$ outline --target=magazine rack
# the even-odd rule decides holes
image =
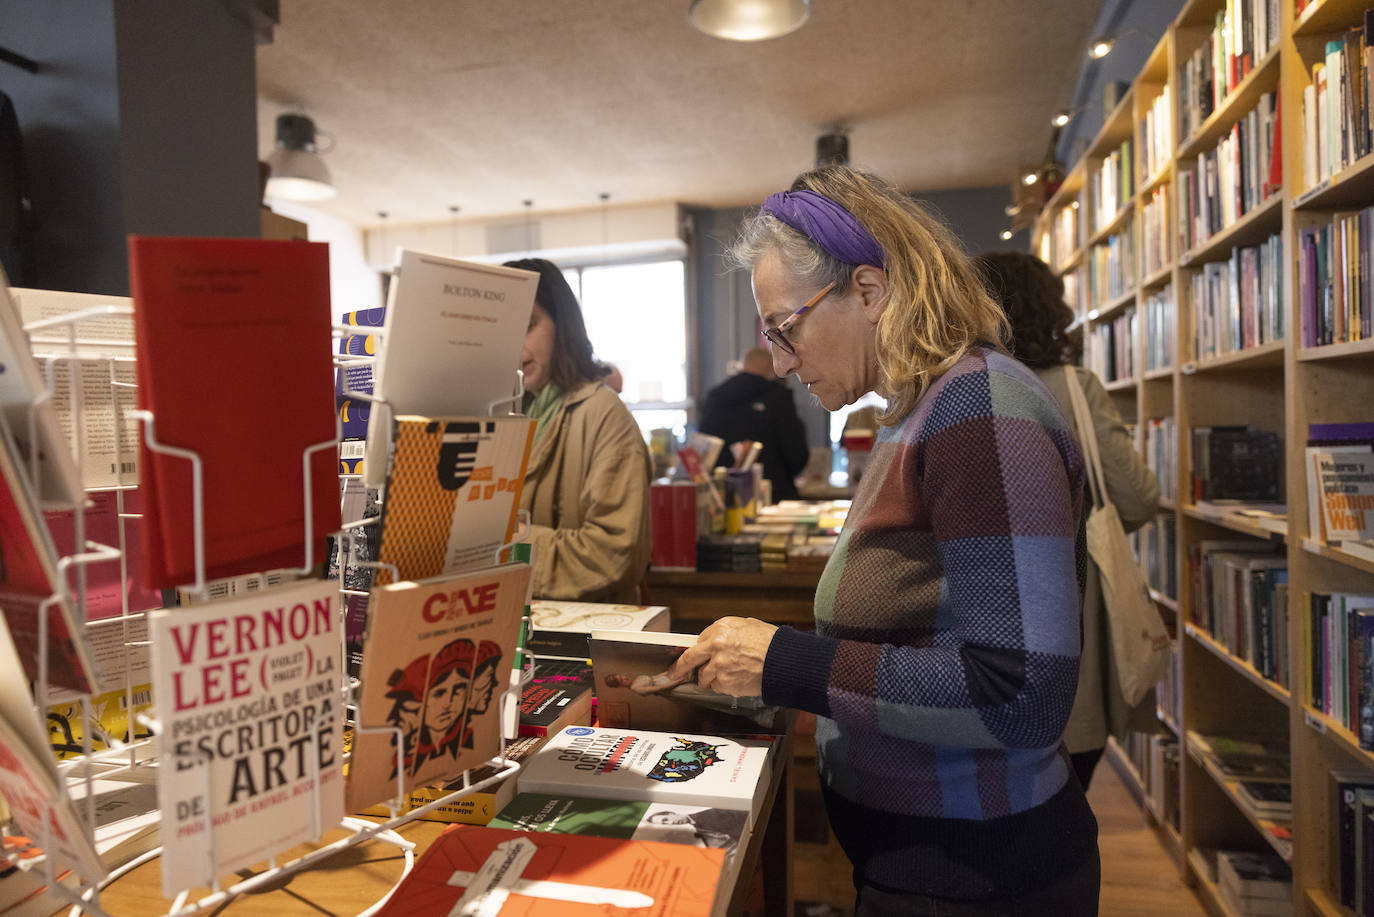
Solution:
[[[141,516],[125,511],[124,495],[138,486],[125,482],[122,419],[139,420],[149,450],[191,462],[195,579],[185,590],[205,596],[203,460],[197,452],[158,441],[154,414],[143,410],[120,410],[119,391],[136,387],[117,378],[116,366],[134,361],[129,356],[83,351],[82,347],[109,345],[109,341],[79,339],[76,326],[88,320],[132,316],[132,306],[111,304],[27,324],[26,332],[55,328],[65,330],[65,349],[40,357],[46,364],[46,389],[29,409],[30,431],[36,427],[38,406],[53,396],[57,363],[67,362],[74,452],[78,465],[86,453],[81,376],[92,362],[108,364],[115,457],[115,486],[89,489],[116,493],[118,547],[86,540],[84,507],[72,506],[77,552],[57,560],[58,591],[40,602],[38,621],[38,677],[34,690],[40,712],[50,711],[53,699],[48,684],[49,611],[60,602],[70,602],[76,619],[92,632],[118,626],[124,651],[122,687],[127,715],[124,739],[103,735],[105,749],[93,748],[92,734],[103,731],[86,694],[78,696],[82,723],[79,756],[58,763],[59,797],[48,804],[37,846],[52,851],[58,807],[70,805],[82,783],[86,826],[94,834],[96,777],[115,777],[156,767],[162,724],[156,717],[135,712],[135,689],[143,683],[133,673],[148,670],[142,656],[148,646],[146,613],[130,611],[125,522]],[[506,733],[502,730],[498,755],[484,763],[496,772],[475,782],[471,770],[461,772],[461,788],[417,808],[376,822],[346,815],[336,827],[324,824],[319,788],[319,762],[313,759],[315,837],[337,827],[347,835],[284,863],[270,858],[267,869],[222,889],[216,877],[208,894],[191,901],[192,889],[181,890],[166,910],[167,917],[183,917],[217,907],[237,896],[265,888],[370,839],[385,842],[402,850],[405,863],[396,885],[408,875],[414,863],[414,845],[397,834],[395,828],[518,773],[520,764],[505,757]],[[160,846],[137,856],[102,877],[86,877],[74,888],[61,883],[51,855],[36,864],[48,889],[72,905],[71,913],[113,917],[100,905],[100,891],[112,881],[160,855]],[[118,616],[86,621],[86,565],[119,562],[122,606]],[[282,572],[307,576],[314,567],[311,494],[311,459],[317,452],[340,446],[337,438],[309,445],[302,451],[305,554],[302,566]],[[530,672],[513,669],[509,686],[500,694],[501,722],[515,721],[522,687]],[[398,756],[396,806],[405,798],[402,727],[357,728],[360,732],[394,732]],[[355,679],[344,676],[338,689],[345,717],[356,714]],[[522,510],[514,540],[497,548],[494,563],[512,546],[528,539],[529,515]],[[337,536],[341,565],[350,532],[380,520],[374,518],[347,524]],[[512,401],[517,408],[523,393],[523,375],[518,370],[514,396],[489,404],[489,414]],[[206,783],[202,798],[209,813],[209,768],[202,768]],[[390,897],[390,891],[361,914],[373,914]],[[335,365],[357,363],[357,358],[341,354]],[[213,864],[213,831],[207,839],[207,856]],[[356,333],[357,327],[336,324],[335,332]],[[135,723],[147,729],[149,737],[135,738]],[[38,467],[36,454],[28,471],[36,483]],[[378,402],[366,393],[348,392],[351,397]],[[340,627],[340,654],[344,652],[345,627]],[[342,596],[368,594],[342,588]],[[176,755],[178,760],[198,760],[196,755]],[[339,604],[341,618],[347,611],[347,600]],[[320,722],[310,728],[317,741]],[[269,570],[257,575],[264,586]],[[69,573],[77,579],[74,595]],[[0,430],[9,433],[1,415]],[[18,864],[17,851],[9,857]]]

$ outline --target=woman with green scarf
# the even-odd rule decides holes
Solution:
[[[524,412],[536,420],[535,437],[521,500],[533,523],[530,539],[535,548],[534,595],[540,598],[616,603],[636,603],[638,585],[648,565],[651,548],[649,491],[652,463],[640,430],[619,397],[603,383],[599,365],[595,362],[578,302],[559,268],[543,258],[509,261],[506,265],[538,272],[540,279],[521,356],[525,387]]]

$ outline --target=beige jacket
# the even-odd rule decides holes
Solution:
[[[635,603],[638,585],[648,565],[651,551],[651,524],[649,510],[650,457],[639,428],[617,395],[599,382],[590,382],[570,392],[532,451],[520,505],[530,511],[533,524],[530,537],[535,549],[533,595],[542,598],[599,602]]]
[[[1108,734],[1123,740],[1126,730],[1154,732],[1156,699],[1153,690],[1134,708],[1127,707],[1121,693],[1109,644],[1110,635],[1096,566],[1089,561],[1084,599],[1083,644],[1077,693],[1064,738],[1068,751],[1074,753],[1104,748]],[[1092,416],[1106,483],[1107,496],[1117,510],[1126,531],[1133,531],[1154,518],[1158,508],[1159,490],[1157,479],[1137,450],[1109,394],[1093,371],[1074,366]],[[1054,396],[1065,416],[1072,421],[1073,412],[1063,366],[1037,370],[1037,375]]]

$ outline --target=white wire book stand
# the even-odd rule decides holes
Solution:
[[[101,372],[108,374],[115,479],[113,485],[87,491],[113,491],[119,543],[108,545],[87,540],[83,507],[72,507],[77,551],[57,560],[58,591],[41,602],[38,616],[36,702],[44,717],[60,695],[48,685],[48,612],[61,601],[71,604],[74,620],[85,623],[90,634],[119,629],[105,640],[123,649],[118,683],[101,685],[105,693],[121,690],[126,718],[124,738],[106,735],[87,695],[65,696],[80,708],[80,755],[58,762],[59,796],[49,802],[39,836],[31,839],[43,851],[53,850],[58,810],[76,801],[94,845],[96,779],[156,775],[162,724],[155,716],[134,713],[148,681],[146,613],[130,610],[126,523],[141,516],[126,511],[125,495],[138,487],[125,471],[134,467],[125,451],[122,420],[137,419],[149,450],[191,463],[195,579],[182,590],[208,597],[205,573],[203,459],[195,451],[160,441],[152,412],[125,409],[120,398],[136,385],[119,379],[119,367],[133,363],[133,356],[91,351],[109,340],[82,339],[77,330],[84,323],[133,316],[129,304],[110,304],[25,324],[27,333],[46,332],[34,355],[46,369],[46,390],[29,410],[30,433],[36,428],[38,405],[54,397],[57,368],[65,364],[74,454],[79,467],[86,454],[88,433],[84,428],[84,373]],[[510,682],[500,696],[502,729],[498,755],[483,764],[494,772],[474,782],[474,769],[454,774],[447,786],[461,782],[461,788],[403,813],[406,797],[402,727],[357,728],[356,679],[349,677],[344,663],[348,596],[368,596],[366,591],[345,588],[340,575],[339,632],[339,701],[355,731],[395,735],[397,754],[397,794],[388,805],[392,816],[379,821],[347,816],[337,825],[326,825],[321,817],[319,761],[312,759],[314,836],[339,827],[346,835],[287,861],[269,860],[266,869],[226,887],[215,880],[206,894],[192,900],[193,889],[184,889],[168,903],[167,917],[184,917],[218,907],[235,897],[279,883],[292,873],[311,868],[349,848],[374,839],[400,848],[405,862],[397,886],[414,865],[414,845],[398,835],[395,828],[505,780],[520,771],[519,763],[505,757],[506,740],[514,738],[522,687],[532,675],[532,661],[526,656],[526,670],[512,670]],[[81,876],[79,885],[62,882],[63,865],[44,855],[33,866],[51,892],[71,904],[71,916],[117,917],[102,906],[99,893],[111,882],[160,855],[160,846],[120,864],[105,876]],[[304,554],[302,566],[284,571],[264,571],[251,577],[250,588],[263,588],[274,574],[310,575],[315,569],[310,461],[316,453],[341,446],[337,437],[303,449]],[[122,597],[119,614],[96,620],[87,619],[87,566],[118,562]],[[381,521],[376,517],[348,523],[335,536],[341,571],[355,531]],[[522,511],[514,540],[496,549],[493,564],[528,537],[529,517]],[[490,404],[489,415],[511,402],[519,408],[524,380],[518,371],[513,397]],[[344,391],[347,397],[380,405],[385,403],[364,392]],[[374,359],[338,354],[336,367]],[[371,915],[389,899],[393,889],[359,913]],[[202,807],[210,812],[209,770],[206,766]],[[10,863],[28,866],[19,849],[5,854]],[[358,333],[358,326],[334,325],[334,335]],[[36,454],[28,471],[35,483],[40,472]],[[215,863],[212,832],[206,846],[210,864]],[[402,579],[394,566],[387,565],[395,581]],[[319,721],[312,725],[312,738],[318,740]],[[101,735],[103,748],[96,748],[93,735]]]

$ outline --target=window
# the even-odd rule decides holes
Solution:
[[[585,324],[597,359],[617,366],[625,382],[621,396],[647,438],[652,428],[671,428],[679,439],[685,436],[688,409],[686,331],[685,266],[682,259],[656,262],[604,265],[565,269],[564,273],[582,305]]]

